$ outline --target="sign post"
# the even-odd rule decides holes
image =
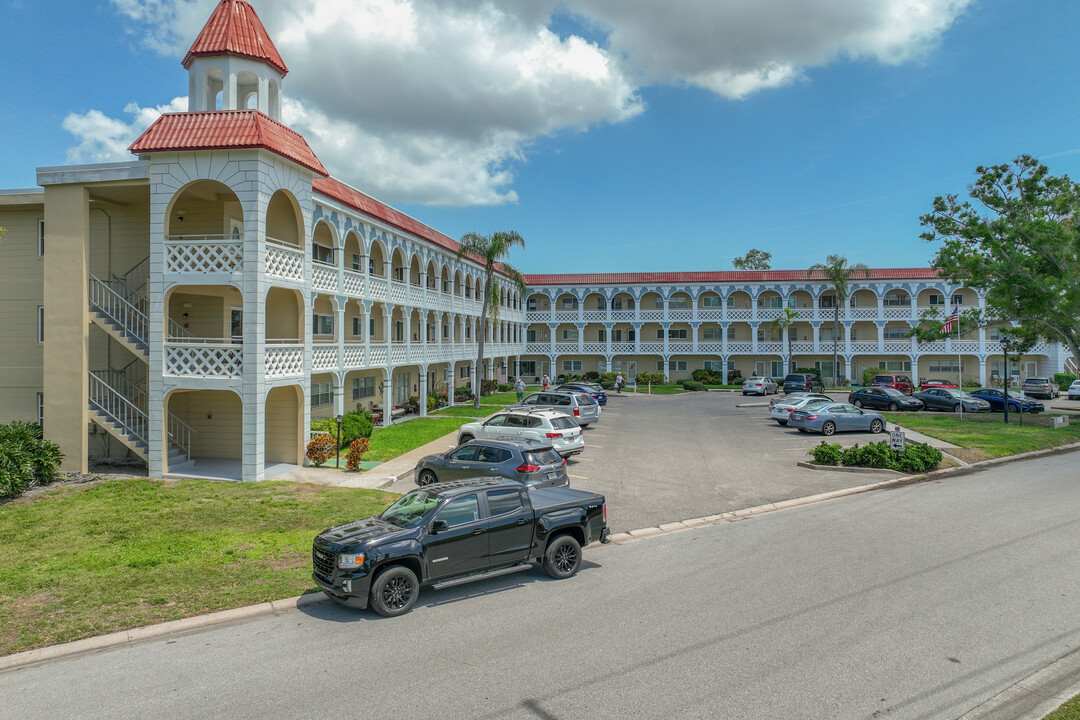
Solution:
[[[900,452],[904,450],[905,446],[905,435],[898,424],[895,429],[890,432],[890,448],[895,451]]]

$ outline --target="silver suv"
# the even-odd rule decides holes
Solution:
[[[1030,397],[1038,397],[1048,399],[1058,398],[1059,394],[1059,390],[1058,385],[1048,378],[1033,378],[1029,377],[1022,383],[1022,390],[1024,394]]]
[[[467,423],[460,427],[458,437],[459,446],[474,439],[517,440],[536,440],[550,446],[564,458],[581,453],[584,448],[584,438],[581,429],[575,421],[563,412],[546,409],[525,410],[508,408],[482,421]]]
[[[571,391],[542,391],[529,394],[521,401],[512,405],[507,409],[522,409],[545,408],[556,410],[571,416],[583,428],[599,420],[601,411],[598,403],[587,393]]]

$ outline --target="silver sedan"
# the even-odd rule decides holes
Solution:
[[[813,403],[829,403],[834,402],[833,398],[819,394],[793,394],[770,402],[770,415],[777,423],[783,426],[788,424],[789,417],[792,412]]]
[[[797,429],[801,432],[819,432],[827,436],[843,431],[868,431],[875,434],[880,433],[885,427],[885,419],[881,414],[863,409],[844,403],[831,403],[833,404],[812,405],[793,411],[789,418],[789,426]]]
[[[773,379],[766,377],[752,377],[745,380],[742,385],[742,393],[744,396],[750,393],[759,394],[763,396],[769,394],[774,394],[778,393],[778,384]]]

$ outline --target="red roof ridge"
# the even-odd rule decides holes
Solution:
[[[262,148],[282,156],[323,176],[329,174],[303,137],[294,130],[258,110],[216,110],[210,111],[171,113],[161,115],[128,149],[135,154],[151,152],[240,148]]]
[[[288,73],[288,68],[252,6],[244,0],[221,0],[209,18],[182,61],[183,68],[188,69],[193,61],[194,57],[226,54],[265,62],[280,71],[283,76]]]

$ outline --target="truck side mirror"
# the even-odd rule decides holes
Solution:
[[[444,520],[434,520],[430,526],[430,530],[431,534],[436,534],[445,531],[449,529],[448,523]]]

